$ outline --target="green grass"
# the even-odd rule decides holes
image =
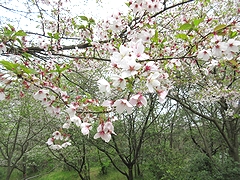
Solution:
[[[50,173],[44,175],[36,179],[39,180],[80,180],[80,179],[77,173],[73,171],[66,171],[56,170],[58,171],[54,171]]]
[[[57,169],[49,173],[47,172],[39,172],[38,174],[34,174],[28,177],[29,178],[30,178],[33,180],[81,180],[76,171],[65,171],[60,168]],[[120,173],[116,170],[112,169],[109,169],[107,174],[105,175],[100,174],[100,169],[99,167],[95,167],[90,169],[90,176],[91,180],[125,180],[126,178],[125,176]],[[22,174],[16,170],[15,170],[12,175],[10,179],[11,180],[22,180]],[[2,178],[5,176],[3,172],[6,169],[0,168],[0,176],[1,174],[0,179],[1,180],[6,178]]]
[[[36,180],[80,180],[80,178],[76,172],[72,171],[67,171],[57,170],[50,173],[49,173],[37,178],[33,178]],[[106,175],[103,175],[99,174],[100,170],[100,169],[96,167],[97,168],[91,168],[90,174],[91,180],[124,180],[126,179],[125,176],[124,176],[118,172],[119,171],[113,170],[109,171]]]
[[[90,174],[91,180],[125,180],[126,178],[126,177],[116,170],[115,170],[107,171],[109,172],[105,175],[103,175],[99,174],[100,170],[100,168],[91,168]]]

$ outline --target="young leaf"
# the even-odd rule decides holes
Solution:
[[[86,21],[88,21],[88,18],[85,16],[79,16],[81,20]]]
[[[177,34],[176,33],[175,37],[180,39],[187,40],[188,38],[189,37],[185,34],[181,33]]]
[[[225,24],[221,24],[217,26],[214,28],[214,31],[218,31],[223,29],[227,26]]]
[[[14,36],[26,36],[27,34],[22,30],[17,31],[15,34],[14,32]]]
[[[201,18],[199,19],[194,19],[193,22],[194,26],[198,26],[204,19],[205,18]]]
[[[19,66],[18,64],[3,60],[1,60],[0,63],[1,64],[8,70],[13,71]]]
[[[192,25],[188,23],[184,23],[186,24],[182,24],[178,29],[179,30],[188,30],[192,28]]]

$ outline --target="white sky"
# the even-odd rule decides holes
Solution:
[[[128,1],[126,0],[101,0],[101,6],[95,2],[97,1],[95,0],[71,0],[71,9],[70,13],[76,16],[77,15],[84,15],[88,17],[92,17],[97,20],[100,19],[104,19],[109,16],[114,12],[121,10],[123,12],[127,12],[127,7],[124,3]],[[24,13],[15,12],[11,12],[1,7],[0,8],[0,12],[1,16],[0,21],[0,26],[9,23],[20,29],[29,30],[36,27],[37,23],[34,23],[34,20],[40,20],[36,17],[40,14],[39,13],[28,15],[27,18],[23,17]],[[24,4],[22,3],[26,1],[16,0],[0,0],[0,5],[17,10],[27,12],[28,10]],[[38,12],[36,11],[38,11],[36,7],[32,8],[30,7],[32,11]],[[47,5],[42,7],[47,8]],[[11,18],[13,22],[10,21]],[[17,24],[17,20],[19,21]],[[55,0],[50,0],[53,1]],[[61,0],[64,1],[66,0]],[[10,3],[5,3],[8,2]]]

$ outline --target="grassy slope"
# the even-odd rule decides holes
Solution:
[[[77,173],[73,171],[62,171],[58,170],[45,175],[36,179],[37,180],[80,180]],[[122,180],[126,179],[125,176],[124,176],[117,171],[111,171],[106,175],[100,175],[99,173],[99,169],[97,168],[92,168],[90,174],[91,180]]]

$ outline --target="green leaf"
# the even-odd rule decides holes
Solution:
[[[49,32],[47,33],[50,38],[53,38],[53,34]]]
[[[194,26],[198,26],[204,19],[205,18],[201,18],[199,19],[194,19],[193,22]]]
[[[25,67],[27,66],[21,65],[20,66],[20,67],[24,73],[31,74],[36,74],[36,71],[33,69]]]
[[[186,24],[182,24],[178,29],[179,30],[188,30],[192,28],[192,25],[188,23],[184,23]]]
[[[60,39],[59,33],[55,33],[54,35],[53,33],[53,38],[57,40]]]
[[[227,27],[226,26],[225,24],[221,24],[217,26],[214,28],[214,31],[218,31],[223,29]]]
[[[70,67],[68,66],[67,65],[62,68],[58,65],[55,65],[56,69],[54,70],[50,70],[50,72],[58,72],[56,73],[60,74],[64,71]]]
[[[27,36],[27,34],[22,30],[17,31],[15,34],[14,32],[14,36]]]
[[[86,39],[88,42],[89,43],[93,42],[92,41],[90,38],[86,38]]]
[[[16,39],[20,45],[22,48],[23,46],[23,45],[20,39],[18,38],[16,38]]]
[[[79,24],[78,29],[84,29],[87,28],[83,25],[80,25]]]
[[[128,2],[124,3],[128,6],[126,7],[130,7],[130,3]]]
[[[229,38],[233,38],[237,36],[238,34],[238,32],[234,31],[233,32],[231,31],[229,36],[231,37]]]
[[[89,23],[93,25],[95,25],[96,24],[94,19],[90,18],[92,19],[89,19]]]
[[[27,59],[31,58],[33,56],[30,54],[25,52],[21,54],[23,55],[22,56]]]
[[[88,18],[85,16],[79,16],[81,20],[86,21],[88,21]]]
[[[175,37],[180,39],[187,40],[188,38],[189,37],[185,34],[181,33],[180,34],[176,34]]]
[[[155,30],[155,32],[154,36],[150,39],[157,44],[158,44],[159,40],[158,32],[159,31]]]
[[[17,63],[13,63],[8,61],[2,60],[1,59],[0,64],[2,64],[7,70],[14,71],[19,65]]]

